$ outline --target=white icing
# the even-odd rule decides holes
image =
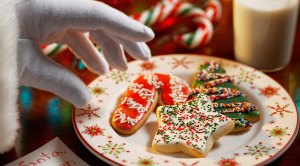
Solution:
[[[160,145],[169,145],[173,146],[177,144],[184,144],[202,153],[203,153],[206,147],[206,143],[208,138],[216,131],[220,130],[220,128],[227,125],[232,120],[214,110],[211,102],[207,96],[203,94],[199,94],[199,97],[193,100],[181,105],[175,106],[164,106],[159,113],[159,117],[158,120],[160,121],[157,134],[154,136],[153,144]],[[216,127],[209,127],[209,125],[214,125],[215,123]],[[160,131],[164,134],[159,134]]]

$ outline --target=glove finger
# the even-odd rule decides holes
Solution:
[[[117,43],[108,36],[101,31],[99,30],[95,30],[97,31],[91,31],[90,34],[93,40],[102,48],[104,56],[110,65],[112,67],[121,70],[126,70],[127,68],[127,63],[125,55],[123,49],[121,45]]]
[[[33,13],[46,18],[47,22],[51,22],[55,25],[56,31],[63,31],[74,28],[88,31],[91,30],[102,29],[106,31],[130,40],[139,41],[147,41],[153,39],[154,35],[152,30],[146,26],[132,19],[123,13],[103,3],[95,1],[85,0],[69,0],[53,1],[49,0],[45,1],[37,0],[30,1],[26,1],[21,5],[23,5],[21,10],[30,10],[35,12]]]
[[[124,48],[129,55],[135,59],[145,60],[149,60],[151,57],[151,52],[149,48],[146,43],[142,42],[136,42],[130,41],[126,39],[111,35],[110,37],[118,43],[120,43]]]
[[[74,31],[69,30],[60,41],[61,42],[67,45],[68,45],[75,54],[77,56],[84,61],[84,62],[88,69],[96,73],[97,74],[103,74],[109,71],[109,66],[103,55],[95,48],[93,44],[84,34]]]
[[[19,39],[18,44],[18,61],[17,59],[18,67],[18,71],[20,79],[20,83],[24,85],[30,86],[51,92],[65,99],[73,104],[77,107],[83,107],[91,100],[91,95],[84,83],[75,75],[43,54],[40,48],[39,44],[27,39]]]

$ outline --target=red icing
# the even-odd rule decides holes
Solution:
[[[133,92],[133,91],[128,89],[126,95],[127,98],[133,98],[135,102],[139,103],[148,110],[149,110],[153,103],[149,105],[147,99],[149,98],[143,99],[141,98],[138,93]],[[133,109],[129,108],[129,106],[125,104],[122,104],[120,103],[117,109],[121,108],[123,113],[124,113],[128,116],[134,119],[135,119],[141,114],[136,110],[138,109]],[[153,85],[148,84],[146,80],[142,77],[144,77],[144,75],[140,75],[134,82],[134,83],[143,84],[143,88],[147,89],[153,92],[154,94],[154,96],[151,98],[154,99],[156,94],[155,94],[156,90]],[[120,120],[116,121],[116,123],[119,128],[126,129],[130,129],[133,127],[128,123],[120,123]],[[147,105],[148,103],[148,107]]]
[[[168,105],[172,105],[176,102],[172,96],[172,92],[171,77],[175,77],[170,75],[164,74],[155,73],[151,76],[157,77],[156,82],[152,84],[148,82],[144,75],[140,75],[133,83],[137,83],[139,85],[143,85],[141,86],[143,87],[135,89],[136,91],[130,89],[131,85],[128,89],[125,95],[125,97],[123,97],[114,114],[115,119],[113,119],[113,120],[117,127],[122,129],[124,130],[128,130],[135,126],[143,117],[149,110],[152,105],[157,103],[151,102],[149,102],[149,99],[153,101],[153,100],[156,96],[156,91],[158,90],[157,88],[161,89],[161,100],[164,104]],[[180,89],[178,93],[183,95],[188,96],[189,92],[189,89],[187,85],[183,83],[183,81],[176,78],[177,82],[175,82],[176,85],[180,84]],[[138,104],[146,109],[146,112],[138,112],[138,109],[136,107],[132,108],[130,108],[130,103],[129,105],[125,102],[128,101],[126,99],[130,99],[131,97],[135,103]],[[127,120],[122,122],[120,118],[117,114],[119,111],[125,114],[126,118],[129,117],[132,119],[136,120],[136,122],[132,124],[128,123]],[[139,91],[142,88],[148,90],[154,94],[152,96],[150,95],[144,98],[141,97]],[[160,81],[159,87],[155,88],[155,83],[156,85],[158,81],[159,83]],[[125,99],[126,101],[124,102],[124,98]],[[186,99],[185,97],[184,100]]]
[[[159,80],[163,82],[163,84],[161,88],[161,102],[162,100],[163,104],[168,105],[173,105],[175,104],[174,100],[170,95],[172,92],[170,80],[171,79],[170,75],[154,73],[158,76]],[[184,84],[182,84],[183,86],[181,90],[182,93],[186,95],[190,94],[189,93],[189,87]]]

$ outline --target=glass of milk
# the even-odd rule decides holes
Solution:
[[[234,47],[235,55],[236,60],[265,72],[271,72],[283,69],[289,62],[291,57],[298,13],[299,4],[299,0],[233,0]]]

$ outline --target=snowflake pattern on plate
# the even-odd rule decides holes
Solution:
[[[247,145],[244,147],[248,148],[248,151],[244,153],[244,155],[248,155],[253,156],[256,158],[254,159],[258,159],[263,157],[266,156],[270,157],[270,151],[275,148],[274,147],[270,147],[265,145],[261,142],[260,142],[256,145],[251,146]]]
[[[243,68],[241,68],[239,73],[238,74],[237,76],[236,74],[236,81],[237,79],[236,83],[238,84],[243,83],[248,83],[252,85],[253,85],[255,80],[260,78],[256,72],[257,71],[253,69],[252,71],[248,71]]]
[[[281,118],[284,118],[285,113],[293,113],[285,108],[289,107],[290,104],[286,104],[283,106],[279,105],[279,104],[277,101],[275,106],[267,106],[273,110],[273,112],[269,115],[273,116],[278,114]]]
[[[269,132],[269,137],[272,137],[279,138],[281,141],[283,137],[287,135],[291,135],[288,133],[287,134],[288,127],[284,128],[282,128],[277,126],[274,128],[270,129],[266,129],[267,132]]]
[[[98,127],[97,123],[96,125],[88,126],[84,126],[85,128],[86,129],[82,132],[92,137],[97,136],[104,136],[104,130],[106,130],[99,127]]]
[[[279,156],[281,151],[286,150],[294,139],[299,119],[297,109],[292,99],[285,89],[272,79],[263,73],[233,61],[214,57],[200,56],[177,55],[175,56],[156,56],[151,59],[149,64],[144,63],[144,70],[155,70],[155,72],[165,72],[180,76],[189,81],[196,71],[198,66],[201,62],[213,60],[222,64],[227,73],[233,76],[235,83],[244,90],[250,98],[259,98],[253,99],[259,106],[264,115],[259,123],[261,126],[248,131],[235,137],[243,142],[242,146],[239,144],[235,151],[229,151],[225,148],[227,144],[232,147],[237,146],[231,142],[228,144],[224,138],[218,141],[221,146],[209,153],[208,158],[182,158],[172,154],[167,155],[158,153],[153,153],[147,136],[151,137],[148,128],[146,132],[135,133],[136,140],[132,143],[133,138],[120,136],[113,130],[109,123],[113,106],[119,99],[120,94],[126,89],[130,81],[137,77],[143,70],[143,61],[133,61],[128,64],[128,70],[124,72],[113,70],[107,75],[99,77],[88,86],[90,90],[94,89],[92,100],[84,109],[75,108],[73,112],[73,123],[75,131],[86,147],[91,151],[99,158],[117,165],[138,165],[138,161],[147,165],[170,165],[179,166],[214,165],[242,165],[249,163],[256,165],[265,165]],[[249,134],[254,134],[253,139],[248,141],[240,137]],[[263,139],[265,143],[257,143]],[[141,141],[140,136],[145,136]],[[267,88],[272,86],[272,90]],[[139,142],[144,142],[143,145]]]
[[[119,155],[123,153],[129,152],[130,151],[126,150],[124,146],[127,144],[123,143],[121,144],[115,143],[111,142],[113,141],[108,141],[108,143],[104,145],[100,146],[102,145],[97,146],[100,148],[104,155],[111,155],[117,158],[119,158]]]
[[[267,87],[263,88],[259,88],[260,92],[260,95],[262,95],[268,98],[275,96],[279,96],[279,92],[278,94],[280,88],[273,87],[269,85]]]
[[[90,118],[95,117],[100,118],[100,117],[96,112],[100,110],[100,107],[96,108],[92,108],[90,104],[87,104],[89,105],[85,108],[80,109],[83,111],[79,114],[77,115],[80,116],[87,116],[89,120],[90,119],[92,119]]]
[[[187,60],[187,57],[183,57],[179,59],[178,59],[174,57],[172,58],[173,62],[169,63],[173,65],[172,68],[173,69],[175,69],[181,66],[186,69],[189,69],[189,65],[194,62]]]
[[[114,80],[115,83],[118,84],[122,82],[130,82],[129,78],[130,78],[131,75],[124,71],[114,70],[116,69],[112,70],[109,76],[107,77],[110,78],[113,80]]]
[[[241,164],[237,162],[234,157],[232,158],[223,158],[222,156],[221,160],[220,160],[216,163],[220,166],[238,166]]]
[[[99,87],[101,86],[97,85],[91,88],[91,93],[95,96],[97,97],[104,94],[107,95],[106,90],[108,88]]]
[[[136,163],[132,163],[139,166],[151,166],[159,164],[157,163],[153,160],[153,157],[147,158],[145,158],[139,157],[137,162]]]
[[[145,71],[145,70],[150,71],[158,67],[156,66],[154,61],[144,61],[146,62],[142,62],[141,66],[140,64],[141,69]]]

